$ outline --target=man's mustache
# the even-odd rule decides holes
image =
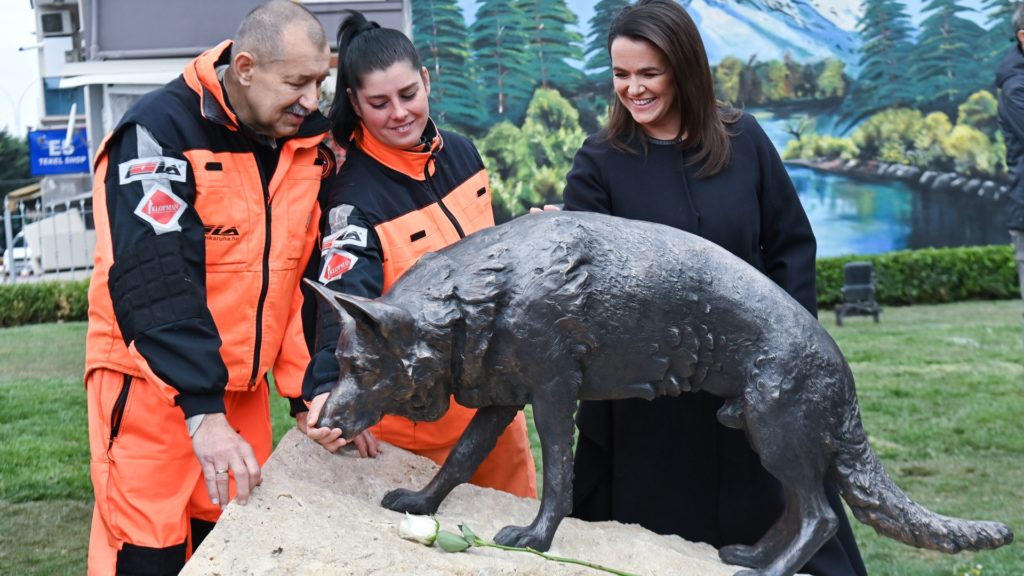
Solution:
[[[312,111],[306,109],[300,104],[296,103],[289,107],[286,112],[303,117],[305,117],[312,113]]]

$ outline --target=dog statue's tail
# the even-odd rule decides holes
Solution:
[[[926,509],[909,498],[893,481],[885,471],[877,456],[869,445],[860,418],[859,409],[854,401],[854,408],[846,423],[844,437],[834,463],[841,492],[858,520],[873,527],[878,533],[910,545],[952,554],[967,550],[992,549],[1011,543],[1014,535],[1008,526],[995,521],[974,521],[940,515]]]

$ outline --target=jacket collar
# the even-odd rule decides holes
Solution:
[[[416,180],[426,180],[427,169],[432,176],[435,169],[433,158],[443,147],[443,140],[433,121],[429,119],[421,139],[422,144],[413,149],[406,150],[394,148],[383,143],[374,137],[361,123],[353,135],[356,145],[364,152],[377,161]]]
[[[212,48],[204,52],[190,62],[186,67],[183,74],[186,84],[199,96],[201,112],[204,118],[225,126],[232,130],[239,130],[240,122],[228,103],[225,91],[219,80],[216,69],[220,65],[229,63],[232,41],[226,40]]]

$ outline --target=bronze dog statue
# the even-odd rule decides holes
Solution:
[[[589,213],[547,213],[523,217],[476,234],[424,258],[377,300],[346,296],[317,285],[323,298],[334,306],[343,326],[336,353],[342,372],[324,408],[318,426],[338,427],[350,439],[391,412],[418,421],[436,420],[447,410],[450,399],[479,410],[436,476],[420,491],[400,489],[388,493],[381,504],[392,510],[432,514],[453,488],[469,479],[519,409],[531,402],[543,457],[543,496],[538,514],[529,527],[506,526],[494,537],[497,543],[547,550],[562,519],[571,509],[573,415],[578,400],[646,398],[704,390],[727,400],[717,417],[726,426],[743,429],[766,469],[780,481],[786,493],[786,512],[757,544],[724,546],[719,554],[725,562],[755,568],[742,574],[781,576],[795,573],[835,532],[839,523],[827,502],[822,483],[833,480],[858,519],[882,534],[912,545],[951,553],[999,547],[1012,541],[1012,531],[1002,523],[942,517],[914,503],[894,484],[871,449],[861,423],[852,373],[840,350],[817,320],[767,277],[723,249],[699,237],[664,226]]]

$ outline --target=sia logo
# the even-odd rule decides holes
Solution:
[[[322,243],[322,249],[326,251],[332,248],[340,248],[347,245],[362,247],[366,247],[367,243],[367,229],[359,226],[352,225],[348,225],[339,231],[332,234],[324,239]]]
[[[204,225],[205,235],[208,240],[216,240],[220,241],[227,240],[237,240],[240,235],[238,228],[236,226],[228,225]]]
[[[158,162],[151,161],[134,164],[129,166],[127,174],[125,174],[125,179],[146,174],[157,174],[180,175],[179,169],[174,165],[169,166],[164,162]]]
[[[187,166],[185,161],[168,157],[150,157],[135,159],[119,164],[120,174],[120,184],[126,184],[131,182],[147,180],[151,181],[156,180],[185,182]]]

